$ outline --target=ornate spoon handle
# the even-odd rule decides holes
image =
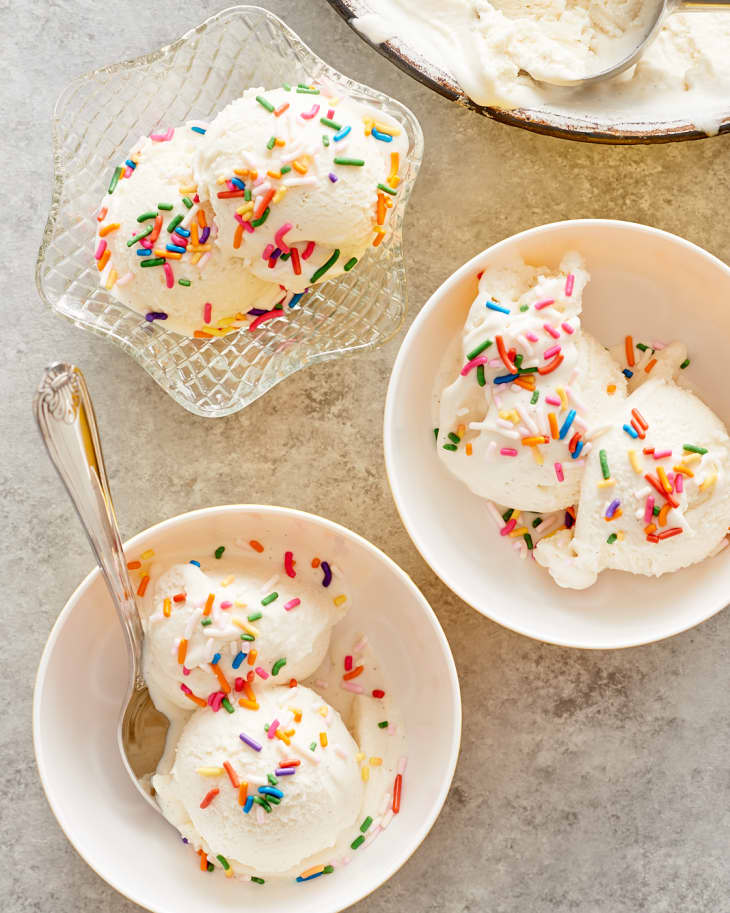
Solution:
[[[133,666],[135,687],[143,687],[141,664],[143,633],[123,550],[106,472],[94,409],[82,372],[74,365],[57,361],[46,369],[33,401],[34,414],[48,453],[68,492],[81,521],[106,581],[123,628]]]

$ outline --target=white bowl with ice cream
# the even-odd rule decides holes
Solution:
[[[338,911],[361,899],[387,880],[413,853],[433,825],[448,792],[458,754],[461,718],[458,682],[449,647],[433,612],[408,577],[385,555],[362,538],[330,521],[283,507],[227,506],[186,513],[142,532],[124,546],[128,558],[143,564],[133,575],[150,573],[149,591],[141,599],[143,615],[158,614],[157,628],[185,611],[182,599],[167,606],[161,590],[179,585],[193,603],[199,574],[220,570],[208,633],[246,599],[248,607],[241,633],[253,628],[257,639],[240,643],[243,651],[258,643],[262,652],[249,663],[222,646],[218,672],[229,680],[235,712],[192,707],[194,723],[184,728],[175,772],[165,793],[166,812],[187,793],[194,794],[188,824],[175,822],[194,844],[213,835],[232,852],[260,844],[267,868],[282,871],[258,879],[255,858],[229,878],[214,846],[208,855],[215,870],[202,873],[199,854],[138,795],[121,762],[114,733],[127,673],[118,622],[98,571],[92,572],[69,599],[53,629],[40,664],[34,699],[34,740],[39,771],[50,805],[70,842],[99,875],[131,900],[157,913],[185,910],[222,913],[253,904],[260,910]],[[276,600],[257,592],[271,582],[249,574],[247,595],[229,572],[239,559],[247,569],[259,561],[279,563]],[[249,778],[249,795],[259,797],[249,812],[235,804],[234,775],[216,769],[225,742],[231,767]],[[319,598],[317,587],[332,606],[325,627],[333,625],[331,646],[326,650],[314,613],[304,614]],[[160,674],[151,685],[152,694],[184,694],[165,672],[165,648],[160,648]],[[297,844],[297,808],[326,816],[320,829],[305,819],[306,850]],[[203,664],[186,677],[196,698],[210,689]],[[349,834],[311,860],[323,831],[329,844],[343,827],[337,815],[348,817]],[[249,670],[261,713],[238,703],[247,701]],[[265,756],[280,764],[273,784],[264,776]],[[301,604],[286,589],[295,583],[290,570],[301,580]],[[187,664],[204,641],[190,637]],[[271,737],[272,716],[280,720],[280,741]],[[298,633],[291,639],[285,628],[289,614]],[[200,569],[185,570],[189,560],[201,560]],[[201,625],[209,617],[197,612],[193,624]],[[290,681],[296,673],[313,689]],[[355,733],[356,746],[342,721]],[[265,802],[280,802],[264,812]],[[305,642],[298,656],[295,641]],[[214,554],[224,544],[223,558]]]
[[[530,492],[508,470],[512,464],[534,474],[533,489],[544,500],[535,507],[545,511],[569,504],[550,501],[556,487],[581,491],[574,463],[583,463],[601,500],[615,496],[602,486],[632,484],[644,498],[644,475],[659,478],[654,453],[645,454],[632,426],[595,438],[584,422],[565,435],[565,456],[557,467],[553,439],[523,452],[522,443],[536,443],[522,433],[531,421],[511,414],[512,403],[500,401],[499,425],[516,424],[514,448],[475,440],[467,458],[458,434],[452,449],[446,427],[434,441],[434,388],[449,343],[461,338],[465,322],[480,292],[477,275],[511,265],[516,259],[557,271],[567,251],[579,251],[591,276],[583,292],[582,330],[605,346],[623,342],[627,334],[637,341],[680,340],[692,356],[679,381],[710,408],[700,407],[684,390],[672,388],[670,410],[692,403],[692,414],[683,414],[676,435],[685,428],[718,430],[723,460],[727,450],[721,422],[730,419],[730,395],[716,383],[716,366],[723,362],[730,321],[725,303],[730,289],[730,269],[707,252],[675,236],[646,226],[607,220],[577,220],[538,227],[501,241],[459,268],[428,300],[404,340],[393,370],[385,409],[385,456],[390,485],[403,522],[427,563],[455,593],[488,617],[522,634],[557,644],[586,648],[617,648],[655,641],[692,627],[722,609],[730,597],[730,556],[727,550],[670,573],[652,576],[604,568],[627,567],[662,572],[667,570],[666,556],[681,546],[695,562],[703,543],[676,533],[670,543],[635,536],[629,525],[646,504],[623,499],[624,520],[611,503],[597,526],[582,522],[581,536],[597,543],[592,570],[601,573],[587,590],[559,587],[544,567],[525,557],[526,548],[495,529],[494,484],[509,485],[511,504],[529,511]],[[622,409],[623,365],[610,369],[601,348],[591,358],[583,389],[572,391],[599,416],[612,396]],[[676,526],[656,517],[663,497],[647,484],[656,508],[646,535],[659,535]],[[701,515],[715,546],[725,544],[716,514],[711,510]],[[566,449],[576,429],[584,432],[586,454],[574,461]],[[571,325],[556,339],[544,340],[570,360]],[[475,376],[484,353],[477,353],[461,381],[471,381],[475,397],[481,389]],[[472,467],[470,476],[457,477],[443,460],[453,457]],[[654,388],[664,392],[656,374],[632,396],[645,398]],[[643,375],[652,354],[636,348],[636,371]],[[726,477],[716,491],[721,517],[727,509]],[[610,470],[602,476],[597,458],[605,446],[609,456]],[[634,479],[627,452],[615,453],[623,445],[633,450],[639,473]],[[697,492],[707,472],[682,479]],[[524,460],[534,449],[546,452],[545,465],[536,466],[540,456]],[[670,435],[665,415],[656,415],[655,426]],[[537,545],[536,555],[548,555],[548,542]],[[658,362],[648,370],[665,372],[660,350]],[[558,404],[561,426],[570,413]],[[494,346],[487,365],[500,361]],[[698,467],[705,456],[693,455],[689,460]],[[558,543],[568,534],[561,532],[549,541]],[[657,394],[658,411],[666,411],[661,396]],[[553,554],[552,574],[562,558]],[[632,400],[623,422],[630,423]],[[668,365],[673,350],[663,353]]]

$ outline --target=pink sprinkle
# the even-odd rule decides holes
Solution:
[[[541,310],[553,304],[555,299],[550,298],[549,299],[545,299],[538,302],[534,305],[535,310]]]
[[[243,219],[241,215],[235,212],[234,217],[238,223],[242,226],[247,233],[253,233],[254,229],[250,222]]]
[[[162,142],[169,141],[173,138],[174,134],[174,128],[170,127],[165,133],[150,134],[150,139],[154,142]]]
[[[353,659],[352,655],[346,655],[344,659],[344,667],[345,671],[351,671],[353,667]]]
[[[244,688],[244,679],[240,677],[236,677],[234,681],[234,687],[236,692],[241,692]]]
[[[652,520],[653,515],[653,511],[655,500],[653,496],[648,496],[646,500],[644,515],[644,523],[647,524]]]
[[[185,666],[183,664],[183,674],[186,676],[190,674],[191,670]]]
[[[565,322],[560,325],[561,326],[565,333],[571,335],[574,333],[574,329],[569,323]]]
[[[234,191],[238,189],[232,182],[229,178],[226,181],[227,189],[230,191]]]
[[[548,360],[559,353],[560,353],[562,347],[558,344],[551,347],[544,352],[544,359]]]
[[[651,343],[651,347],[657,351],[664,349],[666,345],[663,341],[656,340]]]
[[[258,674],[261,678],[265,680],[268,679],[269,675],[262,667],[256,667],[255,670],[256,674]]]
[[[557,396],[545,396],[545,401],[550,404],[556,406],[561,406],[562,404],[561,400]]]
[[[655,451],[653,455],[655,460],[663,459],[666,458],[671,457],[672,453],[672,449],[666,449],[662,451]]]
[[[355,682],[347,681],[341,681],[341,687],[345,690],[358,694],[362,694],[364,690],[363,687]]]
[[[516,520],[511,518],[501,530],[500,528],[500,535],[505,536],[509,534],[516,526]]]
[[[180,686],[180,687],[184,694],[190,695],[192,692],[190,688],[186,685],[183,682]]]
[[[675,477],[674,482],[675,492],[681,494],[683,491],[683,482],[684,478],[681,473],[677,473]]]
[[[151,250],[153,247],[153,242],[149,241],[146,237],[139,242],[140,246],[146,249]]]
[[[286,551],[284,557],[284,565],[286,574],[291,578],[296,578],[296,572],[294,568],[293,559],[293,553],[290,551]]]
[[[572,273],[567,275],[566,279],[565,288],[565,296],[571,296],[574,288],[574,282],[575,278]]]
[[[329,108],[327,114],[327,118],[329,119],[333,119],[334,117],[335,112],[333,108]]]
[[[534,343],[538,341],[538,338],[534,333],[530,332],[525,334],[528,340]]]
[[[214,693],[208,697],[208,702],[210,705],[213,712],[218,712],[220,709],[222,701],[225,695],[222,691],[219,691]]]
[[[273,318],[282,316],[282,311],[278,310],[272,310],[256,317],[248,327],[248,331],[253,331],[264,322]]]
[[[121,286],[128,284],[134,277],[133,273],[130,271],[123,276],[117,280],[116,285]]]
[[[489,358],[486,356],[478,356],[466,364],[464,366],[461,370],[461,375],[464,376],[468,375],[471,370],[479,365],[484,365],[489,362]]]
[[[220,608],[223,609],[228,609],[232,607],[233,603],[230,601],[224,601],[220,603]]]
[[[274,719],[269,726],[267,733],[267,737],[270,739],[273,739],[280,724],[278,719]]]
[[[286,603],[284,607],[286,611],[290,611],[295,608],[301,604],[301,600],[296,597]]]
[[[560,482],[564,482],[564,474],[562,465],[559,461],[554,463],[554,468],[557,480]]]
[[[174,288],[174,275],[171,267],[169,262],[164,262],[163,267],[167,288]]]
[[[95,253],[95,259],[100,260],[107,246],[107,243],[105,239],[101,239]]]
[[[275,248],[274,249],[274,244],[270,243],[266,245],[262,254],[262,259],[267,260],[270,258]]]
[[[315,246],[315,242],[309,241],[301,255],[301,258],[305,260],[309,259],[314,250]]]
[[[550,324],[544,323],[543,327],[547,333],[551,336],[556,339],[560,336],[559,332],[549,325]]]
[[[130,166],[126,166],[123,176],[125,178],[130,178],[133,173],[134,169],[133,170]]]
[[[290,248],[284,240],[283,237],[293,227],[291,222],[286,222],[277,231],[274,236],[275,245],[280,248],[283,253],[290,253]]]
[[[203,315],[204,323],[209,324],[211,323],[212,311],[212,306],[211,302],[206,302],[204,305],[204,311]]]
[[[188,239],[179,235],[174,231],[171,235],[171,241],[178,246],[186,247],[188,243]]]
[[[515,457],[517,456],[518,452],[515,448],[500,448],[500,454],[504,456]]]
[[[320,108],[319,104],[314,104],[311,109],[307,112],[302,112],[300,116],[304,119],[309,120],[315,117],[318,112]]]

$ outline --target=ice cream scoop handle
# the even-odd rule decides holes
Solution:
[[[121,622],[133,664],[135,685],[141,685],[141,661],[143,632],[118,528],[112,500],[93,405],[82,372],[74,365],[58,362],[46,368],[33,401],[34,414],[47,451],[69,494],[87,535],[105,579]]]

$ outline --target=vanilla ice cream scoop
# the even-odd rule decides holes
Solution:
[[[603,413],[625,395],[625,377],[610,355],[581,328],[582,292],[589,278],[578,253],[568,253],[557,271],[516,261],[507,266],[488,268],[479,279],[479,292],[471,308],[455,353],[446,354],[448,363],[437,382],[437,452],[445,467],[478,495],[516,509],[543,512],[568,507],[577,501],[586,455],[591,452],[593,438],[603,425]]]
[[[559,585],[579,589],[592,585],[602,569],[611,568],[654,577],[702,561],[722,545],[730,523],[730,439],[720,419],[693,394],[666,380],[652,379],[643,384],[611,414],[609,430],[597,439],[585,466],[575,526],[539,542],[534,552],[537,562],[546,567]]]
[[[295,688],[277,687],[259,690],[257,711],[236,705],[233,713],[194,712],[181,733],[170,773],[152,778],[162,812],[191,844],[237,874],[273,875],[296,874],[307,868],[308,860],[335,845],[342,834],[357,825],[365,787],[357,759],[359,749],[337,712],[313,691],[301,685]]]
[[[142,605],[145,634],[143,673],[156,707],[171,716],[210,702],[217,711],[226,696],[231,701],[246,697],[249,686],[244,680],[252,675],[256,689],[308,676],[319,666],[328,649],[331,629],[345,614],[350,604],[342,579],[325,563],[327,574],[306,564],[296,567],[288,559],[285,566],[268,560],[264,555],[252,557],[236,556],[201,563],[178,563],[162,570]]]
[[[194,161],[195,180],[202,196],[211,202],[219,229],[218,246],[224,254],[239,258],[261,279],[275,282],[296,293],[316,283],[350,270],[371,245],[379,244],[387,228],[388,212],[397,193],[399,164],[408,146],[397,124],[384,114],[346,97],[332,95],[325,86],[270,89],[251,88],[220,112],[208,127],[205,144],[199,144]]]
[[[283,296],[278,284],[263,281],[252,274],[241,261],[228,259],[213,245],[217,234],[212,207],[199,199],[192,172],[192,158],[196,148],[205,142],[204,129],[193,123],[140,139],[131,150],[125,164],[118,169],[101,206],[95,244],[95,258],[100,271],[100,284],[122,303],[151,321],[160,321],[167,328],[190,337],[197,334],[218,335],[243,325],[246,312],[255,306],[266,310]]]

